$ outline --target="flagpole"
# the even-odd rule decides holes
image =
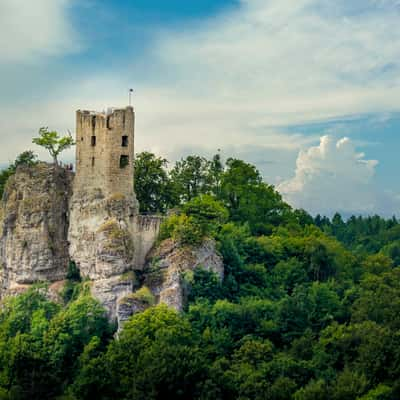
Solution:
[[[129,106],[131,106],[132,101],[132,97],[133,89],[131,89],[133,88],[129,89]]]

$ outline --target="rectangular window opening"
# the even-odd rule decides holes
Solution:
[[[95,165],[95,157],[92,157],[91,164],[93,168]]]
[[[106,123],[106,125],[107,129],[111,129],[110,116],[107,116]]]
[[[120,158],[120,167],[121,169],[126,168],[129,164],[129,156],[125,155],[121,155]]]
[[[128,136],[124,135],[123,137],[122,135],[122,147],[128,147],[129,141]]]
[[[91,146],[96,146],[96,136],[92,136],[91,139]]]

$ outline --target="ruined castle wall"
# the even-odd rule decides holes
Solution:
[[[163,217],[146,215],[139,215],[135,217],[134,226],[134,230],[133,234],[135,251],[135,269],[143,269],[146,262],[146,257],[150,251],[153,247],[157,239],[159,232],[160,227]]]
[[[116,109],[109,113],[99,113],[87,111],[77,111],[76,118],[77,145],[76,150],[76,181],[73,189],[78,192],[86,192],[92,189],[101,189],[105,196],[117,193],[121,193],[128,197],[133,196],[133,168],[134,146],[134,124],[135,120],[133,108],[128,107],[124,109]]]
[[[133,244],[126,242],[123,246],[118,244],[118,237],[123,238],[134,231],[134,217],[138,212],[138,206],[133,188],[134,126],[134,112],[132,106],[124,109],[116,109],[106,113],[100,113],[88,111],[77,111],[76,118],[77,145],[76,150],[76,175],[71,203],[71,221],[69,234],[71,258],[80,266],[82,274],[92,279],[107,278],[124,272],[134,267]]]
[[[134,192],[133,184],[134,174],[133,168],[134,148],[134,112],[132,106],[124,109],[116,109],[106,113],[100,113],[88,111],[78,111],[76,115],[77,146],[76,151],[76,175],[70,207],[70,227],[68,236],[70,244],[70,256],[79,266],[82,276],[93,280],[92,293],[107,309],[111,319],[115,318],[117,300],[132,290],[132,282],[123,278],[136,267],[136,247],[140,247],[135,240],[135,218],[138,214],[138,205]]]
[[[133,169],[134,151],[134,113],[132,107],[122,110],[115,110],[113,114],[109,117],[109,128],[108,133],[112,132],[106,136],[108,149],[106,170],[107,178],[107,186],[110,193],[121,193],[129,197],[134,195],[133,180],[134,173]]]

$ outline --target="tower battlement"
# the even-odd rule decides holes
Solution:
[[[129,106],[121,109],[110,109],[106,112],[99,112],[80,110],[76,111],[76,175],[74,187],[78,191],[86,191],[92,189],[101,189],[105,195],[120,193],[128,197],[133,196],[133,169],[134,147],[134,130],[135,116],[133,108]]]

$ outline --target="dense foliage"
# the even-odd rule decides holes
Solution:
[[[355,217],[345,221],[338,215],[331,219],[319,216],[314,219],[302,210],[294,210],[284,203],[274,188],[264,183],[258,171],[252,166],[240,160],[230,159],[224,166],[217,156],[211,161],[196,156],[181,161],[168,173],[165,161],[146,152],[138,158],[143,165],[136,169],[136,191],[140,193],[139,182],[145,182],[147,192],[140,194],[144,211],[163,212],[170,206],[176,210],[168,216],[161,232],[162,237],[173,237],[184,245],[195,245],[208,236],[215,238],[225,266],[225,278],[221,283],[213,273],[199,269],[186,281],[190,290],[188,307],[180,314],[161,305],[131,317],[118,337],[113,338],[100,307],[87,293],[73,264],[70,269],[64,305],[55,304],[44,298],[43,289],[37,288],[4,303],[0,313],[0,399],[52,399],[62,395],[64,399],[182,399],[361,400],[394,400],[400,398],[400,230],[397,219],[384,220],[378,217]],[[149,168],[151,163],[151,181],[138,176]],[[166,183],[174,192],[163,193]]]
[[[8,180],[15,172],[18,166],[24,165],[25,166],[31,166],[37,163],[37,156],[33,152],[28,150],[24,152],[17,156],[16,160],[10,165],[6,168],[0,170],[0,199],[2,198],[4,191],[5,186]]]

